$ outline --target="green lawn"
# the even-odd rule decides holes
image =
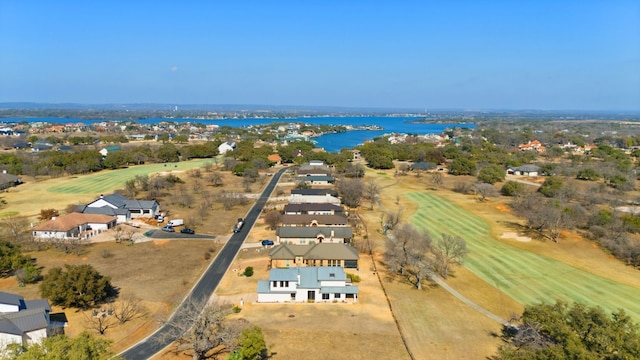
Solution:
[[[425,193],[407,193],[407,197],[419,205],[419,210],[409,219],[412,224],[427,229],[435,236],[446,233],[460,236],[466,240],[470,251],[463,265],[483,279],[519,302],[526,305],[544,301],[553,302],[557,299],[580,302],[591,305],[598,305],[607,311],[612,312],[622,308],[637,321],[640,321],[640,289],[610,280],[571,266],[556,260],[513,247],[495,240],[491,235],[489,225],[481,219],[450,202],[436,195]]]
[[[117,189],[124,188],[126,181],[134,178],[139,175],[152,175],[150,174],[166,171],[182,171],[203,166],[210,163],[214,163],[215,159],[199,159],[185,162],[170,163],[164,164],[153,164],[136,166],[132,166],[124,169],[110,170],[105,170],[89,176],[83,176],[69,181],[64,184],[53,186],[46,190],[50,192],[69,194],[95,194],[101,192],[106,192]]]

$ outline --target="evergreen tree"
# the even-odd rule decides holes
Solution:
[[[90,265],[86,264],[80,265],[65,265],[65,268],[55,267],[51,269],[45,276],[40,286],[41,295],[49,300],[55,305],[60,305],[64,307],[75,307],[86,309],[94,305],[103,301],[110,296],[114,295],[114,289],[110,283],[110,278],[101,275]]]

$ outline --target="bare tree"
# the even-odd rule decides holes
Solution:
[[[393,230],[396,226],[401,220],[403,209],[404,208],[400,207],[394,212],[388,212],[380,216],[382,231],[386,234],[388,230]]]
[[[460,237],[447,234],[442,234],[441,238],[436,241],[432,249],[432,253],[434,254],[434,270],[441,276],[446,279],[450,272],[450,266],[455,265],[462,264],[464,259],[468,252],[466,241]]]
[[[352,179],[342,178],[338,183],[338,190],[341,195],[342,200],[344,204],[351,208],[357,208],[360,204],[362,197],[364,189],[362,181],[359,179]]]
[[[146,316],[148,311],[146,307],[141,303],[141,300],[134,295],[129,293],[119,296],[119,301],[115,303],[113,310],[113,314],[120,324],[123,324],[129,321]]]
[[[21,216],[11,216],[3,218],[0,222],[0,234],[2,237],[4,239],[17,244],[24,243],[31,239],[29,229],[29,222],[27,217]]]
[[[275,209],[274,209],[269,211],[264,215],[265,223],[270,226],[268,227],[272,230],[275,230],[276,228],[280,223],[282,218],[282,214],[279,210]]]
[[[498,196],[498,191],[496,190],[492,184],[484,183],[476,183],[472,185],[472,188],[475,193],[480,196],[480,201],[485,201],[487,197],[494,197]]]
[[[190,208],[193,203],[193,197],[188,191],[184,185],[180,185],[177,190],[173,192],[173,196],[172,196],[175,201],[177,205],[183,208]]]
[[[393,236],[387,238],[385,256],[389,268],[394,272],[404,275],[406,269],[409,265],[409,250],[411,241],[419,236],[418,231],[411,224],[404,224],[395,230]]]
[[[433,266],[433,260],[431,256],[432,242],[431,236],[426,232],[422,232],[418,230],[411,224],[403,224],[394,231],[393,236],[388,238],[385,257],[392,270],[397,273],[404,276],[419,290],[422,288],[422,283],[429,275]]]
[[[123,239],[125,236],[125,230],[123,226],[119,225],[113,228],[114,238],[116,242],[117,243],[121,243]]]
[[[135,178],[135,182],[138,188],[144,191],[148,191],[149,189],[149,176],[147,175],[137,175]]]
[[[125,182],[125,187],[124,192],[127,197],[134,198],[139,193],[138,189],[136,185],[136,180],[134,179],[130,179]]]
[[[228,353],[234,350],[238,339],[243,329],[243,324],[237,321],[226,320],[226,318],[231,312],[231,307],[221,305],[217,303],[207,304],[204,308],[196,303],[190,303],[185,306],[187,307],[180,310],[181,314],[177,316],[180,320],[170,323],[172,330],[166,336],[177,339],[174,344],[176,353],[192,353],[193,360],[200,360],[214,358],[224,353]]]
[[[442,186],[444,177],[442,173],[440,172],[436,172],[431,175],[430,182],[438,188]]]
[[[106,330],[116,325],[116,322],[113,316],[113,310],[111,309],[108,310],[104,309],[99,310],[95,309],[89,314],[84,314],[86,323],[88,328],[95,330],[101,335],[105,334]]]
[[[228,210],[232,209],[235,205],[244,205],[249,201],[241,194],[223,191],[217,195],[218,200],[223,206],[224,210]]]
[[[370,203],[370,210],[373,210],[374,206],[374,204],[376,201],[380,192],[380,189],[376,182],[372,180],[370,180],[366,182],[364,190],[366,198],[369,199]]]
[[[206,181],[211,185],[215,187],[218,187],[223,186],[223,182],[222,175],[217,171],[215,171],[211,173],[206,177]]]
[[[528,223],[528,227],[555,242],[559,242],[560,233],[563,228],[572,224],[572,218],[578,213],[560,199],[550,198],[546,198],[538,193],[528,193],[517,197],[512,205],[517,214],[526,218]]]
[[[131,228],[129,228],[125,233],[123,237],[124,241],[125,239],[131,246],[135,241],[135,237],[136,233],[135,229]]]

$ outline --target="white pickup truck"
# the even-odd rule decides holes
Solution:
[[[234,227],[233,232],[236,233],[240,232],[243,226],[245,221],[244,218],[238,218],[238,220],[235,226]]]

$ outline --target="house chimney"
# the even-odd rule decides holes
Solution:
[[[102,194],[100,194],[100,199],[103,199],[104,197],[104,195]]]

